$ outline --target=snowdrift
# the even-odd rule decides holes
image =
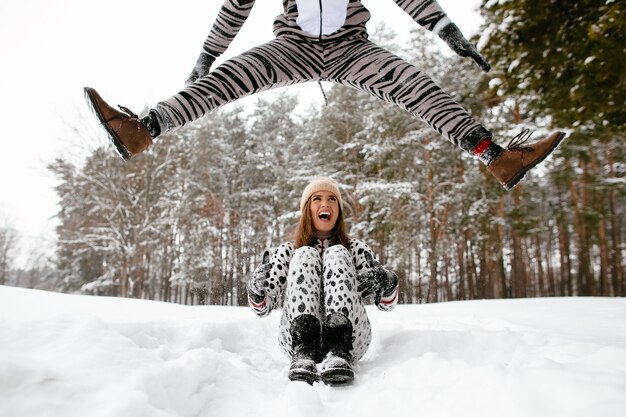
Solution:
[[[184,306],[148,301],[68,295],[0,286],[0,416],[7,417],[101,417],[243,416],[255,414],[277,416],[432,416],[621,417],[626,415],[626,299],[574,298],[481,301],[401,306],[389,313],[368,309],[375,337],[369,351],[355,369],[356,379],[352,385],[337,387],[290,382],[286,376],[288,364],[276,341],[280,311],[275,311],[266,319],[256,318],[248,307]]]

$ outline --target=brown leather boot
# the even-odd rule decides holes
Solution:
[[[152,138],[147,128],[141,121],[138,116],[125,107],[119,106],[123,113],[117,110],[108,105],[94,89],[89,87],[85,87],[84,92],[87,102],[106,130],[112,142],[123,159],[127,160],[142,152],[152,144]]]
[[[498,179],[505,189],[510,190],[523,178],[527,171],[534,167],[545,159],[559,144],[565,138],[565,133],[558,131],[552,133],[543,139],[528,145],[524,145],[532,133],[528,129],[524,129],[521,133],[511,140],[506,149],[493,161],[487,167],[488,171]]]

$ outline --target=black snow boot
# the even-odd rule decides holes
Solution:
[[[306,314],[296,317],[292,322],[290,328],[290,334],[292,338],[292,348],[293,352],[292,359],[288,375],[289,379],[293,381],[303,381],[312,384],[320,379],[317,370],[316,363],[320,361],[320,347],[321,343],[320,322],[318,318],[312,315]]]
[[[341,384],[350,382],[354,379],[354,375],[351,364],[352,360],[351,354],[353,343],[353,339],[352,335],[353,329],[352,324],[347,317],[339,313],[332,313],[325,318],[322,327],[322,348],[323,352],[327,352],[322,364],[321,377],[322,381],[327,384]]]

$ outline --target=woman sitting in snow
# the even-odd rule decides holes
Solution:
[[[557,131],[532,144],[525,144],[530,135],[525,130],[510,141],[505,150],[492,141],[492,134],[434,83],[430,77],[418,68],[368,40],[366,25],[371,15],[359,0],[283,0],[284,11],[274,22],[275,39],[231,59],[211,71],[212,64],[228,47],[246,20],[254,4],[255,0],[225,0],[215,23],[204,43],[202,51],[184,89],[159,103],[143,119],[120,105],[121,112],[107,104],[93,88],[85,87],[88,102],[123,158],[128,159],[148,148],[156,137],[198,119],[219,107],[245,96],[272,88],[310,81],[329,81],[359,89],[399,107],[424,121],[460,149],[478,158],[505,188],[509,189],[519,182],[527,171],[545,159],[564,138],[564,133]],[[491,67],[434,0],[394,0],[397,4],[420,25],[438,35],[459,55],[473,59],[485,72]]]
[[[313,180],[304,190],[300,203],[301,216],[294,240],[280,245],[271,256],[265,251],[262,263],[253,273],[247,284],[249,304],[258,316],[265,318],[282,299],[283,307],[278,343],[291,360],[289,379],[312,383],[321,379],[324,383],[333,384],[349,382],[354,378],[352,365],[363,357],[371,342],[371,328],[363,302],[370,295],[380,310],[389,311],[397,304],[398,284],[396,274],[382,267],[374,257],[369,247],[362,241],[348,238],[345,229],[340,192],[336,182],[328,177],[320,177]],[[316,366],[321,361],[319,374]]]

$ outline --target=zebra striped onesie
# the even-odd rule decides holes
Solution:
[[[219,107],[246,96],[273,88],[311,81],[328,81],[362,90],[376,97],[396,105],[424,121],[450,141],[469,153],[481,139],[492,135],[474,119],[426,74],[404,60],[369,41],[365,25],[371,16],[360,0],[283,0],[284,12],[274,20],[275,39],[228,60],[175,95],[159,103],[153,111],[163,133],[171,131],[199,118]],[[256,0],[225,0],[216,20],[203,46],[203,51],[215,59],[225,51],[244,23]],[[450,21],[435,0],[393,0],[420,25],[436,33]]]

